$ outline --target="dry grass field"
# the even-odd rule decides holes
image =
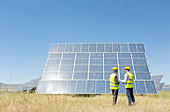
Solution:
[[[128,107],[127,98],[125,95],[119,95],[117,105],[112,105],[112,95],[95,95],[87,97],[88,96],[78,95],[41,95],[25,93],[0,93],[0,112],[137,112],[170,112],[170,92],[161,92],[157,94],[159,95],[142,95],[144,96],[139,95],[135,95],[136,100],[136,104],[132,106]]]

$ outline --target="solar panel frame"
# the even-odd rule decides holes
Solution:
[[[91,43],[93,44],[87,43],[67,43],[69,44],[63,43],[55,43],[50,45],[49,53],[44,70],[43,74],[44,78],[42,77],[41,81],[45,80],[52,81],[50,80],[61,81],[67,81],[67,83],[70,81],[74,81],[76,82],[76,88],[74,93],[67,93],[70,94],[97,94],[96,89],[95,87],[95,92],[89,92],[86,90],[87,86],[86,84],[85,86],[85,92],[77,92],[79,88],[77,88],[78,85],[79,87],[79,82],[77,86],[77,81],[83,81],[87,84],[88,81],[94,81],[96,87],[97,81],[105,81],[105,93],[102,92],[101,94],[110,94],[111,92],[109,89],[109,77],[112,72],[111,69],[114,66],[118,67],[118,68],[120,72],[118,72],[118,78],[123,80],[124,76],[123,67],[128,66],[130,66],[131,70],[130,72],[134,74],[134,88],[134,92],[137,94],[145,94],[145,92],[139,92],[136,87],[137,84],[135,82],[138,81],[152,81],[149,77],[150,75],[145,54],[144,44],[142,43]],[[63,74],[70,74],[68,79],[66,75],[64,77],[60,77],[61,73]],[[142,78],[141,79],[139,74],[149,74]],[[57,94],[65,94],[68,92],[66,91],[62,93],[54,93]],[[147,93],[146,89],[146,94],[156,94],[156,92],[151,93]],[[56,75],[57,79],[53,77]],[[40,83],[38,87],[42,85]],[[50,75],[48,77],[48,74],[52,74]],[[125,93],[123,89],[123,94]],[[141,62],[138,61],[141,60]]]

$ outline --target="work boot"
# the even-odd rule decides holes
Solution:
[[[128,107],[133,106],[130,104],[128,104]]]
[[[116,105],[116,103],[113,103],[113,105]]]

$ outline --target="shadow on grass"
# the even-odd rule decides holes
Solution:
[[[71,96],[75,98],[78,97],[76,98],[81,97],[85,97],[86,98],[91,97],[100,96],[102,94],[71,94],[73,95],[69,95],[67,96]]]

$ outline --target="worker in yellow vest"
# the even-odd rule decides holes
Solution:
[[[135,98],[133,94],[133,74],[130,73],[129,70],[130,72],[130,67],[126,66],[124,69],[125,72],[124,81],[121,82],[124,84],[125,84],[127,99],[128,97],[129,106],[131,106],[131,100],[134,104],[135,102]]]
[[[119,85],[120,81],[118,79],[117,74],[118,70],[117,67],[113,67],[112,70],[113,72],[110,76],[110,89],[112,90],[113,100],[113,105],[115,105],[117,101],[118,93],[118,91],[120,87]]]

